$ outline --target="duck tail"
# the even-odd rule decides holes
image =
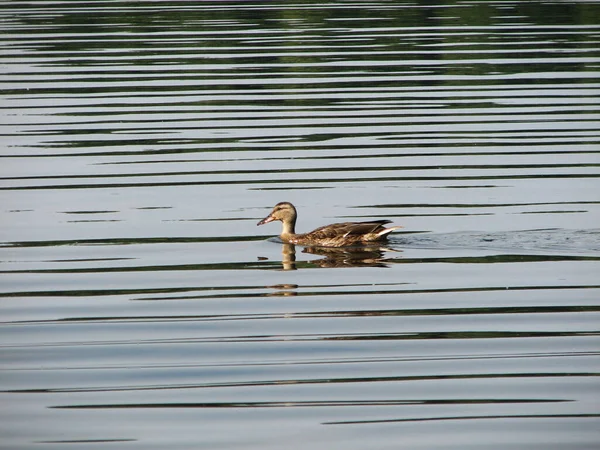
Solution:
[[[404,228],[401,226],[395,226],[393,227],[385,228],[376,233],[378,237],[382,237],[386,236],[393,231],[394,231],[397,229]]]

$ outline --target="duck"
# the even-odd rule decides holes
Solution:
[[[294,205],[289,202],[280,202],[274,206],[270,214],[258,222],[257,227],[274,221],[282,221],[281,240],[285,243],[307,246],[330,247],[341,247],[374,242],[381,242],[387,240],[388,234],[402,226],[386,227],[384,226],[392,221],[388,220],[379,220],[364,222],[350,222],[336,223],[320,227],[308,233],[296,234],[295,227],[298,214]]]

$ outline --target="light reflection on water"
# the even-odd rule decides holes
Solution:
[[[597,74],[598,2],[405,3],[380,1],[369,4],[303,2],[291,5],[232,2],[5,2],[0,10],[4,22],[0,186],[2,223],[1,254],[1,441],[6,448],[119,447],[136,448],[398,448],[497,448],[594,449],[598,441],[598,266],[600,242]],[[273,237],[280,228],[256,229],[256,221],[280,200],[292,201],[300,210],[299,229],[304,232],[329,222],[388,218],[405,227],[384,246],[336,250],[285,245]]]

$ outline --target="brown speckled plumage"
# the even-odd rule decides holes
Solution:
[[[340,247],[369,242],[385,241],[390,233],[401,226],[387,228],[383,226],[392,221],[386,220],[380,220],[365,222],[352,222],[336,223],[318,228],[308,233],[296,234],[295,229],[297,214],[295,207],[290,202],[282,202],[277,204],[269,215],[256,224],[261,225],[278,220],[282,222],[283,226],[280,238],[287,243],[309,246]]]

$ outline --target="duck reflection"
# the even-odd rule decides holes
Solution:
[[[324,257],[312,260],[303,263],[317,266],[323,268],[360,267],[389,267],[388,261],[384,256],[385,251],[398,251],[379,246],[371,245],[360,245],[362,246],[342,247],[304,247],[301,253],[307,253]],[[284,270],[297,270],[296,255],[296,245],[286,243],[282,245],[282,262]]]

